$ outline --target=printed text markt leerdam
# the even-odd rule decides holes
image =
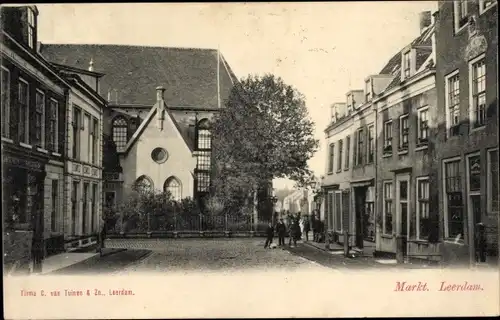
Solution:
[[[444,281],[439,282],[429,287],[427,282],[409,283],[405,281],[397,281],[395,285],[394,291],[400,291],[404,292],[413,291],[441,291],[445,292],[460,291],[482,291],[484,290],[482,286],[478,284],[470,283],[466,281],[459,283],[451,283]]]

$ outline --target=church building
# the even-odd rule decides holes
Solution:
[[[105,206],[114,206],[122,202],[133,187],[151,188],[160,191],[169,191],[176,200],[188,197],[200,200],[209,194],[213,172],[210,125],[213,116],[223,107],[233,85],[238,80],[218,50],[205,49],[133,46],[123,45],[90,45],[41,44],[40,53],[51,62],[76,68],[88,69],[91,61],[94,71],[104,75],[98,79],[97,91],[108,102],[103,114],[103,193]]]

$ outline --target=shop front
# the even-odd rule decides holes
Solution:
[[[41,266],[44,255],[44,195],[45,165],[49,160],[27,150],[18,150],[13,145],[11,149],[3,148],[2,171],[3,176],[2,207],[4,214],[4,266],[12,269],[28,271],[31,263],[33,263],[33,272],[41,272]]]

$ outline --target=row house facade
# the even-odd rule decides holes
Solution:
[[[376,198],[377,224],[376,253],[400,253],[403,258],[431,259],[439,260],[438,212],[437,167],[436,157],[437,105],[435,78],[435,23],[427,24],[432,20],[429,12],[425,12],[420,15],[421,25],[421,35],[396,55],[396,62],[393,68],[393,78],[383,93],[377,96],[374,102],[377,112],[377,194]]]
[[[434,159],[429,153],[432,148],[428,144],[429,131],[428,127],[432,112],[436,111],[433,65],[433,40],[434,28],[430,12],[423,12],[420,16],[420,35],[410,44],[391,58],[379,73],[366,78],[364,90],[350,91],[347,95],[347,102],[342,104],[345,111],[339,119],[335,112],[331,123],[326,130],[328,147],[327,170],[323,180],[325,217],[327,221],[329,242],[344,243],[346,235],[351,247],[363,248],[366,241],[375,242],[376,252],[395,254],[397,250],[397,238],[404,238],[404,247],[399,249],[407,256],[412,252],[414,256],[420,256],[423,249],[418,245],[414,246],[407,240],[411,237],[415,241],[414,231],[417,222],[415,216],[418,209],[414,199],[408,199],[417,189],[420,184],[425,192],[424,177],[431,178],[430,174],[420,167],[426,167]],[[392,200],[393,195],[402,188],[401,206]],[[382,200],[385,186],[387,197],[385,208]],[[394,188],[401,181],[400,188]],[[396,211],[401,213],[396,219]]]
[[[438,169],[438,187],[440,199],[439,207],[444,254],[452,258],[471,263],[495,261],[498,257],[499,218],[498,161],[498,8],[497,1],[478,0],[474,1],[439,1],[439,10],[436,15],[437,71],[436,77],[438,106],[437,158],[439,162]]]
[[[2,210],[4,214],[4,223],[10,226],[11,231],[6,237],[12,241],[11,245],[19,245],[23,242],[30,242],[31,256],[27,259],[35,262],[34,267],[35,271],[39,271],[43,257],[62,249],[60,245],[64,237],[64,233],[61,222],[63,218],[64,148],[66,142],[64,112],[70,85],[37,51],[37,21],[38,11],[33,5],[22,7],[2,7],[1,13],[2,27],[1,55],[2,161]],[[6,261],[10,252],[5,252]]]
[[[102,223],[101,215],[102,209],[102,161],[103,153],[102,146],[103,136],[102,132],[103,112],[107,102],[97,94],[99,79],[104,75],[92,71],[92,65],[86,70],[60,65],[54,65],[71,85],[65,111],[66,135],[64,175],[64,200],[63,209],[65,213],[62,225],[65,235],[66,248],[79,247],[94,241]]]

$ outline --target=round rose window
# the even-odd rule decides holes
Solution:
[[[164,148],[158,147],[153,150],[151,154],[152,159],[157,163],[161,163],[165,162],[168,158],[168,154],[166,150]]]

